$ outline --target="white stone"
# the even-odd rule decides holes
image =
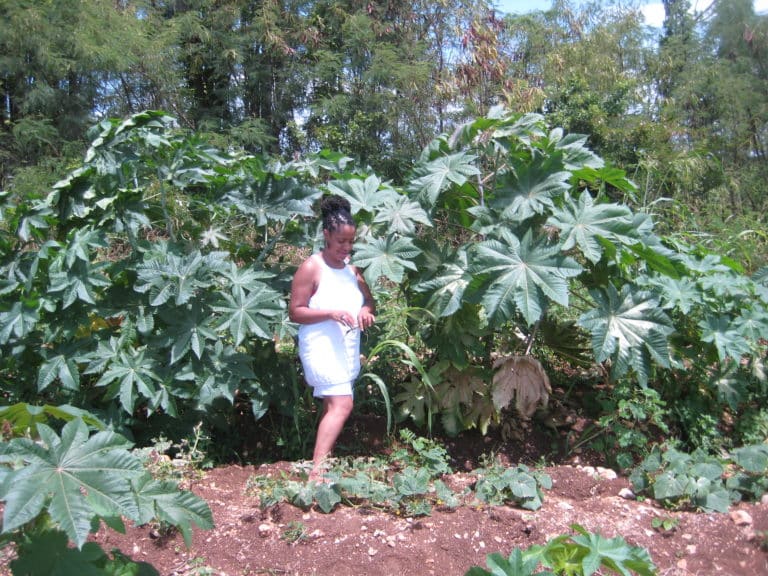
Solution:
[[[599,477],[605,480],[613,480],[619,477],[616,472],[612,469],[600,467],[597,467],[596,471]]]
[[[630,489],[625,487],[620,490],[618,494],[621,498],[623,498],[627,500],[635,500],[636,496],[634,492]]]
[[[730,512],[730,516],[732,520],[737,526],[741,526],[750,525],[754,522],[750,514],[743,510],[734,510]]]

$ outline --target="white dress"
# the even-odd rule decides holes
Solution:
[[[352,395],[352,386],[360,371],[360,330],[332,320],[300,325],[298,333],[299,353],[307,383],[314,388],[314,396],[318,397],[344,395]],[[356,320],[364,302],[364,296],[360,290],[355,273],[349,265],[339,269],[329,267],[320,254],[316,254],[311,257],[316,258],[322,267],[317,289],[310,299],[307,307],[311,309],[344,310]]]

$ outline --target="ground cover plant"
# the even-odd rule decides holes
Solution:
[[[264,441],[273,456],[277,437],[299,457],[312,428],[312,402],[301,384],[285,307],[286,290],[298,259],[319,242],[311,207],[326,192],[349,198],[360,232],[354,258],[387,311],[365,342],[367,361],[361,382],[370,382],[380,410],[392,420],[451,435],[503,426],[506,413],[527,420],[545,411],[553,395],[551,365],[593,371],[590,384],[572,395],[594,393],[603,401],[597,413],[587,414],[602,448],[625,470],[640,460],[649,444],[669,439],[678,449],[736,450],[745,438],[759,438],[764,415],[768,280],[765,268],[746,275],[739,263],[678,237],[657,235],[652,214],[614,199],[634,195],[634,183],[590,150],[585,136],[567,134],[537,114],[516,114],[499,108],[433,140],[421,153],[402,185],[391,182],[331,151],[289,161],[215,148],[197,135],[176,129],[173,118],[156,111],[98,124],[83,162],[50,190],[19,198],[7,190],[2,197],[0,312],[0,369],[9,437],[26,436],[24,447],[39,440],[53,450],[68,438],[84,441],[87,417],[143,446],[162,434],[176,444],[203,428],[221,459],[243,458],[243,424],[271,422]],[[428,457],[397,475],[400,495],[418,496],[433,478]],[[72,406],[85,413],[80,429],[38,423],[40,406]],[[505,501],[521,482],[505,473],[479,490],[487,499]],[[74,543],[83,544],[84,523],[75,531],[54,520]],[[753,415],[754,426],[736,427],[740,413]],[[15,473],[14,449],[8,448],[7,467]],[[576,437],[567,449],[594,441]],[[333,494],[326,490],[324,505],[332,507]],[[20,521],[3,528],[11,533],[24,523]]]

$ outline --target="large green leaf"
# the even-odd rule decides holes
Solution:
[[[416,231],[416,227],[420,224],[424,226],[431,227],[432,223],[428,215],[418,203],[409,200],[405,197],[397,197],[396,199],[388,200],[376,213],[374,219],[374,223],[383,223],[387,225],[386,229],[388,234],[398,234],[408,236],[414,236]]]
[[[466,250],[461,249],[455,254],[453,262],[446,262],[435,278],[418,284],[413,289],[418,292],[425,292],[430,294],[426,307],[438,316],[442,317],[454,314],[461,306],[464,293],[473,279],[473,275],[469,271],[468,256]]]
[[[376,213],[377,209],[385,202],[395,200],[399,196],[395,190],[389,186],[382,186],[381,180],[375,176],[369,176],[363,180],[357,177],[346,180],[335,180],[326,185],[329,192],[346,198],[350,203],[352,215],[365,210],[370,213]]]
[[[145,348],[134,349],[128,348],[119,352],[107,366],[106,370],[96,383],[96,386],[108,386],[108,397],[119,397],[121,405],[126,412],[133,413],[137,398],[137,394],[150,401],[153,406],[159,401],[157,383],[161,380],[156,371],[155,362]]]
[[[208,309],[194,303],[183,307],[165,308],[160,311],[160,317],[166,321],[167,327],[165,333],[171,344],[170,364],[175,364],[186,356],[190,349],[199,360],[202,356],[207,341],[216,341],[218,337],[213,325],[213,319]]]
[[[221,295],[223,302],[212,307],[214,311],[219,312],[222,316],[217,325],[218,330],[228,330],[234,339],[235,345],[239,345],[247,336],[252,335],[266,339],[272,339],[272,324],[277,320],[285,306],[284,301],[279,293],[263,283],[257,283],[254,289],[247,293],[238,290],[231,294],[225,293]]]
[[[299,215],[312,216],[312,204],[321,194],[320,190],[302,183],[293,178],[283,178],[274,173],[262,174],[245,173],[244,182],[227,193],[225,197],[225,202],[230,203],[240,212],[254,218],[257,226],[265,226],[271,221],[285,222]]]
[[[67,535],[60,531],[47,531],[38,536],[25,545],[20,556],[9,563],[13,574],[20,575],[73,576],[105,576],[104,564],[106,563],[107,557],[103,550],[94,542],[85,543],[81,549],[69,548]],[[143,572],[148,575],[154,572]]]
[[[136,520],[138,524],[145,524],[154,519],[161,520],[179,528],[187,546],[191,546],[191,532],[193,523],[203,529],[212,529],[214,525],[212,513],[206,502],[189,491],[180,491],[176,483],[169,481],[153,480],[149,474],[145,474],[132,480],[132,490],[137,506]]]
[[[701,330],[701,341],[709,343],[713,343],[717,350],[719,359],[722,363],[727,357],[737,361],[744,355],[749,354],[751,351],[749,344],[746,339],[733,324],[731,319],[724,315],[709,315],[699,322],[699,327]]]
[[[676,308],[684,314],[688,314],[693,308],[701,303],[703,297],[701,291],[693,280],[687,277],[682,277],[677,279],[666,276],[656,276],[646,279],[648,285],[652,287],[660,293],[662,306],[664,309]]]
[[[62,293],[62,308],[66,309],[77,300],[90,304],[95,304],[98,298],[95,288],[111,286],[111,280],[100,271],[107,267],[107,263],[92,264],[78,261],[72,268],[62,271],[52,271],[50,275],[50,285],[48,289],[49,293]]]
[[[614,239],[616,234],[624,236],[630,235],[634,229],[631,212],[628,207],[615,204],[595,204],[588,191],[583,191],[576,202],[568,195],[561,208],[555,208],[547,223],[560,229],[560,238],[563,250],[570,250],[576,246],[581,250],[585,257],[593,263],[597,263],[602,256],[603,250],[597,238]]]
[[[81,419],[75,419],[65,424],[60,437],[45,424],[38,424],[41,444],[25,438],[11,441],[11,449],[14,456],[27,464],[7,475],[0,491],[0,496],[5,502],[3,521],[3,532],[9,532],[34,519],[46,508],[52,520],[80,547],[86,540],[94,517],[118,517],[122,515],[136,519],[138,511],[130,490],[129,480],[144,474],[140,460],[126,451],[130,444],[124,437],[109,431],[101,431],[89,437],[87,427]]]
[[[570,170],[574,170],[588,168],[596,172],[599,170],[604,170],[604,160],[587,147],[588,140],[588,136],[580,134],[564,134],[563,129],[558,127],[550,131],[548,141],[554,144],[554,150],[562,152],[565,167]],[[614,169],[616,174],[624,175],[623,171]]]
[[[583,527],[574,524],[572,527],[579,533],[571,537],[574,543],[586,549],[586,554],[582,561],[582,568],[584,576],[590,576],[598,571],[602,567],[606,567],[624,576],[630,576],[634,574],[645,576],[653,576],[656,571],[646,550],[642,548],[631,546],[621,537],[605,538],[598,533],[587,532]]]
[[[14,302],[9,310],[0,312],[0,344],[5,344],[14,336],[17,338],[24,338],[33,330],[40,318],[38,309],[39,301],[26,300]]]
[[[415,172],[416,177],[409,186],[409,190],[415,193],[418,198],[422,199],[427,206],[431,207],[435,205],[441,192],[453,183],[460,186],[467,182],[470,177],[478,175],[480,171],[474,164],[476,157],[467,153],[461,152],[454,154],[441,156],[417,168]]]
[[[674,330],[670,320],[658,305],[658,299],[650,292],[634,290],[631,284],[624,284],[619,294],[611,283],[604,289],[590,291],[597,307],[579,317],[578,324],[591,332],[593,350],[598,363],[611,359],[613,376],[617,378],[626,373],[630,367],[634,368],[642,385],[646,385],[652,358],[662,366],[669,367],[670,359],[667,337]]]
[[[547,245],[546,237],[535,241],[530,231],[520,240],[509,234],[504,242],[492,239],[476,245],[471,265],[473,274],[489,274],[490,282],[483,292],[482,301],[492,319],[498,325],[512,319],[515,309],[519,310],[529,325],[541,318],[548,298],[564,306],[568,305],[568,278],[578,275],[582,269],[576,261],[560,253],[557,245]]]
[[[519,222],[550,211],[554,206],[554,200],[565,193],[569,187],[568,180],[571,174],[564,170],[561,155],[547,156],[537,153],[530,159],[512,157],[509,162],[512,168],[500,181],[499,185],[488,202],[489,206],[498,212],[504,220]]]
[[[176,305],[184,304],[194,297],[197,290],[210,287],[213,283],[211,275],[217,268],[210,267],[211,259],[218,257],[219,261],[218,266],[227,266],[221,253],[208,254],[205,258],[199,251],[188,255],[179,256],[171,252],[166,252],[158,257],[148,260],[137,267],[137,279],[133,288],[139,293],[150,293],[150,305],[155,306],[161,306],[173,298]]]
[[[375,286],[380,278],[384,277],[392,282],[400,283],[404,275],[406,269],[417,270],[413,261],[420,252],[411,239],[390,235],[384,238],[373,238],[365,243],[356,244],[354,260],[355,264],[364,269],[364,276],[369,285]]]
[[[75,391],[79,389],[80,381],[79,369],[73,353],[75,347],[67,346],[61,351],[54,354],[50,354],[46,351],[42,353],[45,358],[38,371],[37,387],[39,392],[47,388],[57,377],[64,388]]]

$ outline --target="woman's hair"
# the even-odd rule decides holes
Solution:
[[[351,211],[351,206],[348,200],[338,195],[330,195],[322,199],[320,207],[322,216],[323,229],[331,232],[337,230],[343,225],[348,225],[355,226]]]

